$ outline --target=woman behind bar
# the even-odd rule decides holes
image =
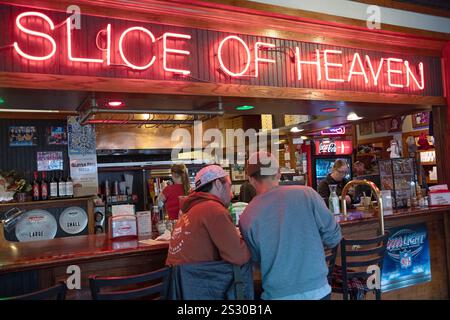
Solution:
[[[327,175],[327,177],[319,183],[317,191],[325,201],[327,203],[330,195],[330,191],[329,186],[332,185],[337,185],[336,191],[338,196],[341,196],[342,190],[347,183],[348,182],[345,178],[348,172],[349,168],[347,164],[344,160],[338,159],[333,165],[331,173]],[[350,196],[346,195],[345,199],[348,205],[350,204],[352,200]]]
[[[171,173],[174,184],[166,186],[163,190],[159,196],[158,200],[163,202],[168,214],[170,220],[174,220],[178,219],[179,209],[179,197],[188,195],[190,190],[190,186],[189,179],[186,166],[183,164],[174,164],[171,168]]]

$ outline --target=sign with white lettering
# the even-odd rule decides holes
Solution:
[[[423,224],[404,226],[390,229],[390,236],[388,240],[386,252],[383,263],[381,286],[383,292],[406,287],[420,283],[431,281],[431,275],[430,256],[427,226],[424,222]]]

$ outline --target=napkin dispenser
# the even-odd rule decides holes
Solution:
[[[138,236],[137,223],[137,219],[135,215],[120,215],[116,216],[109,216],[109,231],[111,239],[124,238],[134,238]]]

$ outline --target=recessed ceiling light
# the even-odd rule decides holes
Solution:
[[[143,114],[143,116],[144,120],[148,120],[150,118],[150,114]]]
[[[359,116],[354,112],[350,112],[347,116],[347,120],[350,121],[355,121],[363,119],[364,118]]]
[[[328,108],[324,108],[319,111],[323,112],[330,113],[332,112],[335,112],[339,110],[339,108],[335,107],[326,107]]]
[[[240,111],[244,111],[254,109],[254,106],[248,105],[242,105],[244,106],[240,106],[236,107],[236,110]]]
[[[300,138],[303,140],[307,140],[309,138],[306,136],[301,136]]]
[[[295,126],[296,127],[292,127],[290,130],[290,132],[291,132],[295,133],[304,131],[304,129],[299,128]]]
[[[0,99],[0,104],[3,104],[5,101],[1,96]]]
[[[125,104],[121,101],[115,100],[114,101],[110,101],[106,104],[110,107],[119,107],[124,105]]]

